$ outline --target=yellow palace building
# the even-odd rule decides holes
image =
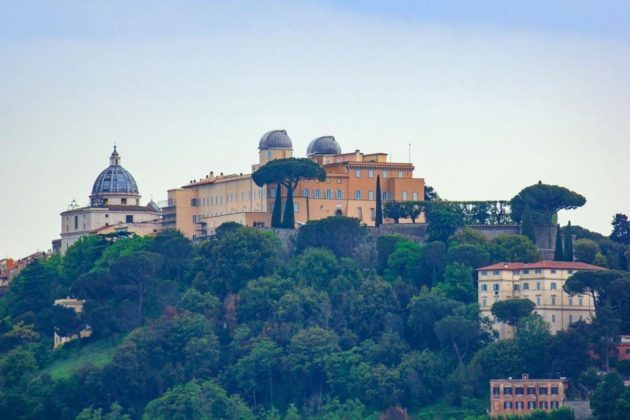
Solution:
[[[333,136],[323,136],[312,140],[307,149],[307,157],[317,162],[325,169],[327,176],[325,181],[308,180],[300,182],[294,192],[295,218],[297,225],[335,215],[341,215],[359,218],[366,225],[374,225],[376,198],[376,177],[380,176],[383,201],[394,200],[424,200],[424,178],[413,178],[414,164],[389,162],[385,153],[364,154],[357,150],[345,154]],[[165,229],[177,229],[190,238],[194,239],[206,236],[223,223],[230,221],[249,226],[270,226],[271,214],[275,193],[273,186],[257,187],[249,174],[235,174],[227,175],[211,172],[202,179],[192,181],[188,184],[168,191],[168,201],[163,210],[163,225]],[[292,141],[285,130],[273,130],[264,134],[258,144],[259,156],[258,163],[252,165],[252,172],[271,160],[293,157]]]

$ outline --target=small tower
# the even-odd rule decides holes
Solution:
[[[292,157],[292,142],[287,134],[286,130],[273,130],[264,134],[261,138],[259,144],[259,163],[261,166],[272,160]]]
[[[121,160],[120,156],[117,151],[116,145],[114,145],[114,149],[110,157],[110,166],[119,166],[120,164],[120,160]]]

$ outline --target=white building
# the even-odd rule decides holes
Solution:
[[[482,316],[486,316],[492,319],[491,308],[495,302],[509,299],[524,298],[531,300],[535,305],[534,311],[539,314],[548,322],[553,333],[567,329],[570,324],[581,320],[590,322],[594,313],[594,304],[590,295],[569,296],[563,289],[566,280],[576,271],[601,270],[604,268],[580,262],[541,261],[534,263],[499,263],[477,269],[478,273],[478,302]],[[504,323],[495,322],[494,327],[499,333],[500,338],[509,338],[513,336],[514,332],[512,327]]]
[[[160,213],[159,207],[152,202],[143,207],[140,201],[141,197],[136,183],[132,175],[120,165],[121,158],[114,146],[114,150],[110,158],[110,165],[99,174],[94,183],[90,197],[90,205],[86,207],[73,208],[61,213],[61,240],[58,246],[53,245],[53,250],[58,252],[65,253],[69,247],[81,237],[88,234],[105,233],[111,233],[122,230],[142,235],[157,233],[161,226]]]

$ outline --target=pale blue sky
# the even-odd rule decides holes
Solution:
[[[539,181],[564,185],[585,195],[589,201],[583,209],[563,213],[560,218],[608,234],[614,212],[630,213],[630,196],[625,185],[630,175],[630,2],[614,1],[371,1],[133,2],[95,1],[37,2],[0,0],[0,192],[0,256],[20,257],[47,248],[60,231],[59,213],[74,199],[85,205],[95,176],[106,166],[115,140],[126,167],[134,175],[145,200],[166,198],[166,191],[210,172],[248,172],[257,155],[257,140],[267,129],[287,128],[297,155],[303,155],[311,138],[333,133],[344,149],[393,153],[394,160],[407,160],[410,141],[416,172],[448,199],[508,199],[525,186]]]

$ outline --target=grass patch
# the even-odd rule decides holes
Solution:
[[[51,375],[54,380],[67,379],[82,366],[89,364],[99,368],[104,366],[110,362],[117,348],[124,341],[124,335],[119,335],[114,338],[114,344],[111,338],[107,338],[98,340],[90,340],[86,342],[82,342],[78,340],[66,344],[54,351],[51,355],[52,361],[44,371]]]

